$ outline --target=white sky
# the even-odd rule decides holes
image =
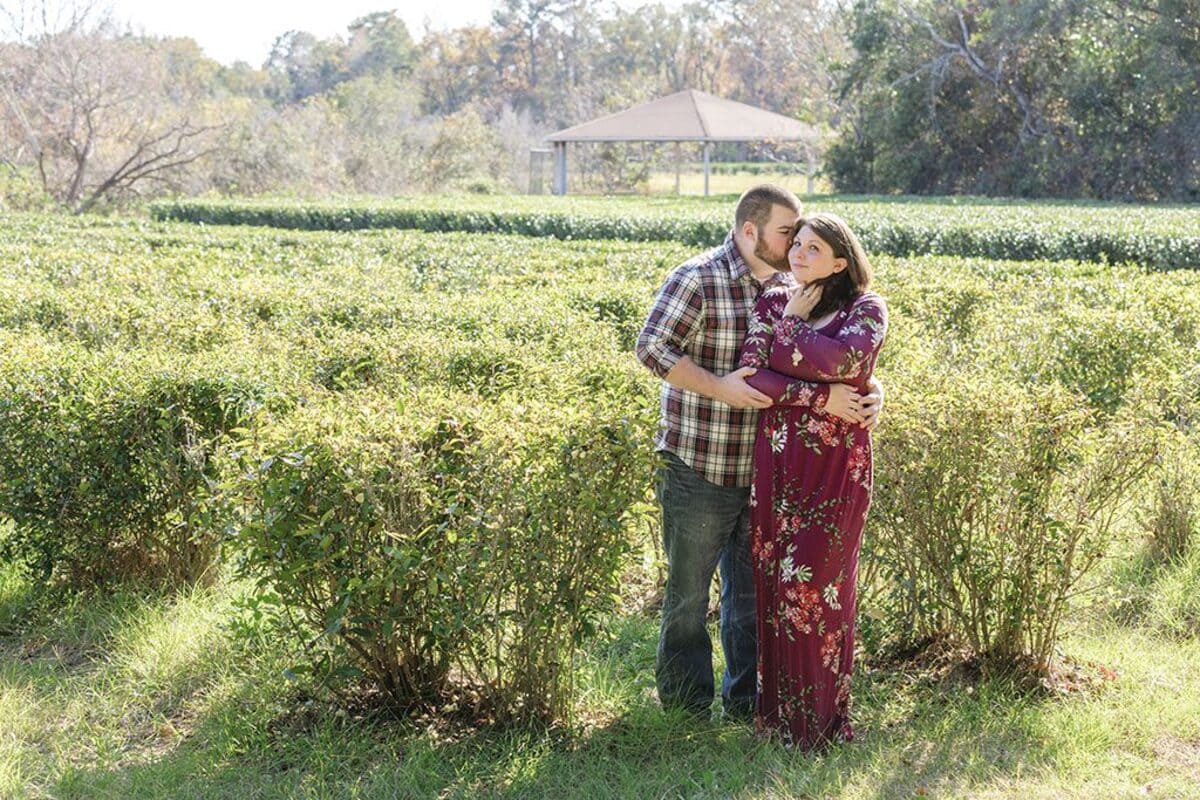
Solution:
[[[355,19],[374,11],[397,10],[416,41],[421,39],[427,24],[434,30],[444,30],[471,24],[489,23],[495,0],[291,0],[147,0],[101,0],[98,7],[110,7],[116,21],[131,24],[134,30],[154,35],[189,36],[197,41],[207,55],[225,64],[241,59],[258,68],[264,62],[276,37],[290,30],[304,30],[323,38],[345,34],[346,26]],[[0,0],[0,6],[10,9],[38,5],[30,0]],[[603,5],[611,6],[615,3],[627,8],[641,5],[651,0],[604,0]],[[678,7],[684,0],[663,0],[668,7]],[[66,0],[50,0],[51,7],[62,4]]]

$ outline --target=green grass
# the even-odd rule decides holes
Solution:
[[[0,796],[69,798],[484,797],[951,797],[1040,798],[1141,797],[1196,797],[1200,776],[1200,642],[1115,622],[1103,614],[1090,615],[1064,646],[1091,676],[1102,663],[1117,674],[1081,691],[1048,697],[1019,692],[1002,680],[972,681],[959,672],[865,662],[857,672],[854,701],[857,742],[820,755],[805,755],[758,738],[746,726],[716,721],[700,723],[661,712],[653,698],[652,673],[657,620],[652,613],[615,616],[586,650],[578,674],[582,690],[573,727],[553,730],[487,729],[342,712],[309,699],[280,676],[288,654],[268,635],[248,642],[231,631],[235,599],[246,587],[226,582],[172,598],[126,594],[81,602],[30,622],[0,639]],[[9,598],[30,587],[7,570],[3,585]]]

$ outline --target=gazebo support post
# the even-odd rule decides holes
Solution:
[[[554,142],[554,148],[555,160],[553,194],[558,195],[565,195],[567,191],[567,173],[566,142]]]
[[[674,142],[674,149],[675,171],[675,194],[678,196],[681,192],[681,160],[682,158],[680,142]]]
[[[814,193],[815,176],[817,171],[817,160],[813,147],[805,142],[803,149],[805,154],[807,183],[807,193],[811,195]]]
[[[705,197],[709,197],[710,156],[710,152],[711,142],[705,141],[703,145],[704,177],[704,193]]]

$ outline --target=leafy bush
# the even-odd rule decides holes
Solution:
[[[0,513],[12,519],[15,530],[3,541],[4,556],[24,563],[57,590],[76,590],[130,580],[175,585],[202,579],[212,563],[219,540],[219,529],[208,516],[207,486],[217,478],[211,455],[226,433],[239,424],[253,403],[254,388],[230,378],[190,371],[177,364],[129,364],[52,351],[46,357],[11,360],[0,375]]]
[[[31,211],[51,210],[56,202],[46,191],[32,171],[24,169],[14,169],[7,163],[0,170],[0,210]]]
[[[1175,435],[1165,448],[1149,492],[1148,502],[1140,515],[1140,521],[1147,538],[1148,555],[1157,563],[1178,559],[1191,549],[1196,549],[1194,541],[1200,534],[1200,467],[1197,463],[1200,449],[1184,435]]]
[[[553,716],[569,705],[569,642],[585,633],[611,601],[611,568],[625,548],[647,544],[645,531],[615,527],[612,497],[623,497],[620,513],[634,514],[653,477],[645,465],[657,409],[657,380],[633,358],[629,346],[665,273],[695,252],[679,242],[570,242],[519,236],[397,231],[303,232],[13,214],[0,239],[0,338],[4,415],[0,422],[0,519],[24,515],[21,528],[3,532],[9,552],[70,584],[165,575],[163,542],[211,541],[228,514],[245,502],[251,524],[229,539],[233,556],[282,599],[281,610],[310,645],[313,669],[336,685],[356,673],[385,688],[394,703],[431,703],[468,684],[507,716]],[[1200,273],[1068,262],[872,256],[880,288],[894,312],[879,370],[888,387],[888,407],[879,436],[876,505],[861,565],[865,618],[880,637],[950,633],[995,656],[1015,648],[1002,630],[1020,630],[1018,651],[1036,658],[1062,614],[1054,588],[1086,578],[1104,520],[1080,521],[1115,496],[1117,480],[1097,472],[1134,413],[1187,430],[1198,402],[1195,355],[1200,336]],[[602,205],[582,200],[544,208],[624,226],[625,216],[722,222],[728,209],[683,202]],[[942,211],[958,225],[964,213],[996,212],[1005,227],[1032,211],[1057,225],[1053,209],[899,202],[867,212],[909,228]],[[1163,209],[1137,231],[1169,236],[1179,210]],[[388,581],[414,599],[414,610],[391,611]],[[496,212],[463,199],[426,211]],[[228,491],[211,497],[209,482],[245,473]],[[403,679],[398,654],[405,654],[420,680]],[[515,214],[535,213],[526,199],[507,198]],[[1005,558],[1021,558],[1036,579],[1009,568]],[[1037,600],[1034,612],[1016,607],[1020,591]],[[393,561],[391,530],[408,532]],[[1118,465],[1136,458],[1143,443],[1134,442]],[[393,640],[399,623],[416,638]],[[291,506],[293,489],[311,502]]]
[[[479,404],[477,397],[428,391],[398,400],[370,394],[349,395],[301,410],[264,428],[247,456],[236,493],[248,499],[247,517],[230,541],[242,571],[280,599],[294,632],[309,643],[312,669],[335,686],[360,676],[400,707],[432,704],[445,696],[452,682],[471,684],[501,717],[556,718],[569,712],[575,647],[613,604],[617,577],[630,544],[624,525],[644,498],[651,468],[647,428],[617,410],[588,405]]]
[[[1008,665],[1028,663],[1043,671],[1048,668],[1070,594],[1112,543],[1115,510],[1131,496],[1131,488],[1147,472],[1156,449],[1156,435],[1144,425],[1113,421],[1097,429],[1091,412],[1058,386],[1022,387],[977,376],[924,374],[921,387],[909,382],[894,389],[877,447],[877,481],[867,556],[882,575],[873,598],[865,602],[890,617],[890,630],[910,640],[947,635],[966,644],[990,663]]]

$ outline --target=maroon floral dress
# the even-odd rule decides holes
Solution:
[[[782,288],[763,293],[752,315],[739,364],[759,368],[748,382],[777,402],[761,413],[754,452],[750,518],[758,613],[758,681],[757,724],[764,730],[777,732],[784,741],[807,750],[853,738],[849,714],[855,631],[856,583],[860,544],[872,488],[871,434],[861,427],[823,412],[830,382],[848,383],[864,393],[886,331],[886,308],[881,296],[866,291],[817,330],[795,316],[782,317],[789,294]]]

